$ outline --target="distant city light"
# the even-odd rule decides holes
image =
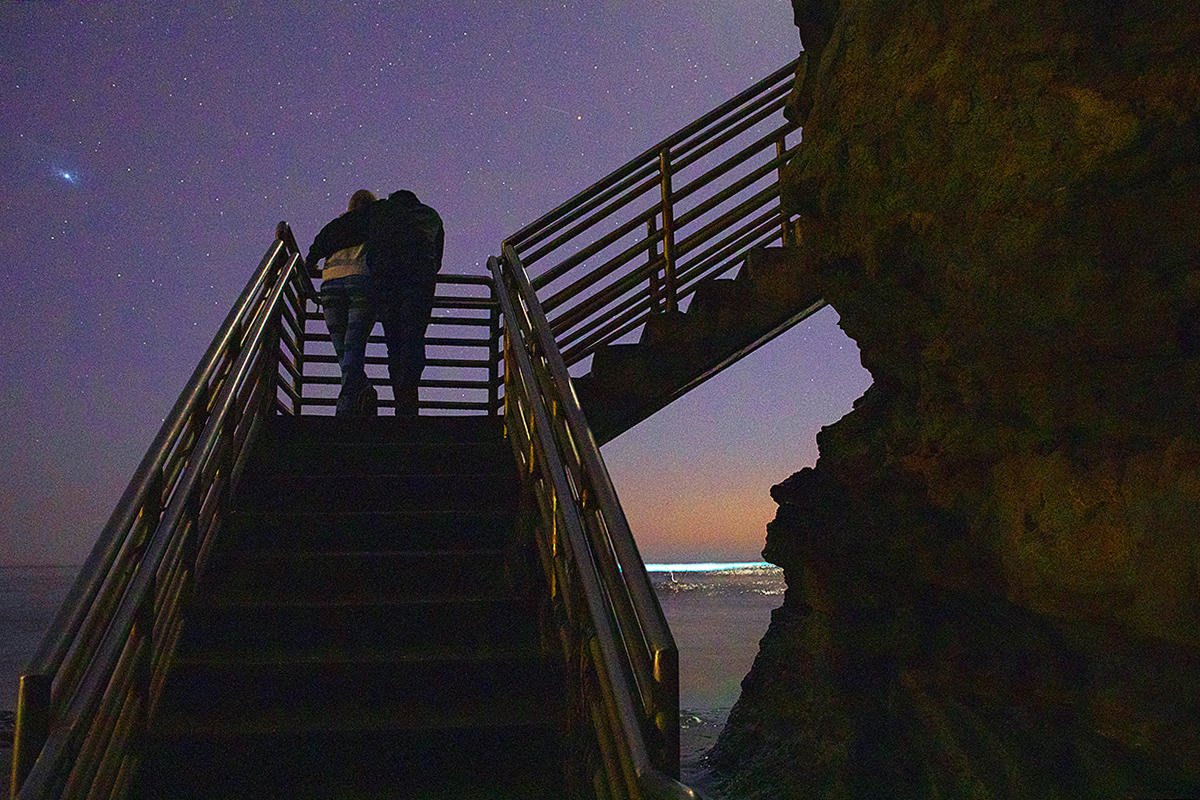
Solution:
[[[691,572],[724,571],[740,569],[774,567],[768,562],[699,562],[695,563],[659,564],[645,564],[646,572]]]

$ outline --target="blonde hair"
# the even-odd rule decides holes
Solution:
[[[352,195],[349,202],[348,211],[353,211],[375,201],[376,197],[370,190],[364,189],[360,189]]]

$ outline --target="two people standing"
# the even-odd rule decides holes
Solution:
[[[394,392],[397,415],[415,415],[418,410],[418,383],[425,363],[424,334],[430,318],[435,288],[444,248],[444,229],[437,211],[419,201],[413,192],[402,189],[381,200],[365,189],[351,195],[348,211],[327,224],[315,237],[305,262],[310,276],[323,278],[319,296],[343,377],[337,402],[336,415],[374,414],[377,397],[365,373],[365,347],[376,320],[382,323],[386,343],[389,380]]]

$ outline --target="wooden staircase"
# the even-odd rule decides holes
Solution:
[[[513,533],[518,481],[511,452],[496,417],[439,417],[354,419],[277,417],[270,421],[233,496],[233,514],[185,621],[184,634],[148,739],[150,746],[134,796],[147,798],[563,798],[562,742],[565,717],[562,666],[540,642],[534,593],[514,587],[506,557]]]
[[[799,273],[796,247],[762,247],[749,251],[736,277],[707,280],[698,284],[686,311],[659,311],[649,316],[637,342],[608,344],[595,350],[590,372],[575,380],[579,400],[598,444],[606,443],[825,305],[814,279]]]

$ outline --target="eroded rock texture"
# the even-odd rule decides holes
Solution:
[[[793,0],[809,60],[788,114],[804,121],[804,145],[785,178],[785,202],[800,215],[805,270],[814,270],[876,382],[845,419],[821,431],[819,462],[771,489],[780,509],[768,529],[765,556],[786,569],[789,587],[714,755],[731,797],[1037,797],[1200,796],[1200,16],[1193,1],[1009,0],[1002,2]]]

